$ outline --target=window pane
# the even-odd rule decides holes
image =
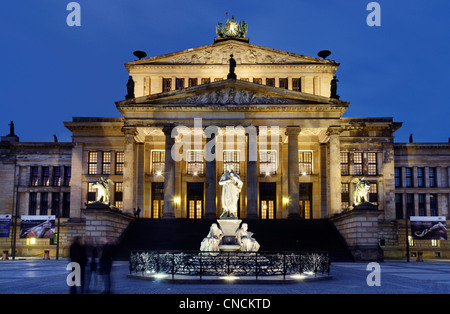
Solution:
[[[97,174],[97,152],[89,152],[88,157],[88,174]]]
[[[259,155],[260,159],[260,164],[259,162],[260,168],[260,174],[270,175],[272,174],[276,174],[277,166],[277,160],[276,151],[274,150],[267,150],[265,151],[261,150]]]

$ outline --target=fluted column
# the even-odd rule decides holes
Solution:
[[[218,128],[215,126],[213,130],[211,126],[205,129],[205,134],[207,141],[205,148],[206,154],[206,163],[205,194],[205,218],[217,218],[216,209],[216,198],[217,194],[216,189],[217,184],[216,167],[216,137],[218,134]]]
[[[135,179],[136,177],[136,146],[135,137],[137,133],[136,128],[132,127],[125,127],[121,130],[125,135],[124,159],[123,180],[123,211],[127,213],[132,213],[132,209],[135,207],[136,183]]]
[[[258,131],[256,127],[247,127],[247,180],[246,178],[247,184],[246,190],[247,194],[247,214],[246,218],[254,219],[258,218],[258,185],[257,162],[257,139]]]
[[[175,218],[175,203],[174,199],[175,195],[175,161],[172,157],[171,152],[173,146],[175,142],[175,140],[172,136],[173,127],[169,126],[170,127],[163,127],[163,132],[165,136],[165,160],[164,183],[164,210],[162,218]]]
[[[329,129],[328,133],[329,137],[329,202],[329,215],[331,216],[340,212],[341,210],[341,178],[340,155],[340,129]]]
[[[288,209],[288,218],[299,218],[299,171],[298,148],[298,136],[301,130],[299,127],[286,127],[286,134],[288,137],[288,194],[289,198]]]

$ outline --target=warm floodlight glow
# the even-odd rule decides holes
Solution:
[[[36,238],[32,237],[33,238],[27,238],[26,240],[26,244],[28,245],[32,245],[36,244]]]
[[[287,197],[283,197],[283,202],[284,204],[288,204],[289,202],[289,198]]]
[[[168,275],[164,273],[157,273],[152,276],[156,279],[162,279],[167,277]]]
[[[302,176],[306,176],[308,174],[306,172],[302,172]]]
[[[265,174],[266,176],[270,176],[270,172],[266,172]]]
[[[297,280],[301,280],[306,278],[308,277],[303,274],[293,274],[295,275],[291,275],[290,277]]]
[[[179,197],[174,197],[174,203],[176,204],[180,204],[181,200],[181,198]]]
[[[163,174],[162,173],[161,171],[157,171],[156,174],[157,175],[159,176]]]
[[[231,281],[239,279],[239,277],[231,275],[226,275],[228,276],[219,277],[219,279],[225,279],[223,280]]]

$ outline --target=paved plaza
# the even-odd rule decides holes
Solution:
[[[450,261],[432,261],[418,262],[392,261],[379,263],[380,273],[374,273],[375,268],[367,268],[368,263],[332,263],[330,274],[331,278],[327,280],[319,280],[278,283],[270,283],[266,281],[248,283],[228,282],[222,284],[214,283],[184,283],[165,282],[158,280],[141,280],[129,278],[128,261],[115,261],[111,275],[112,281],[112,293],[117,294],[194,294],[198,295],[215,294],[233,295],[290,294],[448,294],[450,290]],[[65,280],[70,272],[66,269],[69,260],[17,260],[0,261],[0,294],[69,294],[69,289]],[[102,287],[102,280],[98,278],[97,286],[93,281],[93,294],[101,293]]]

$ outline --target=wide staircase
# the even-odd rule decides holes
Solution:
[[[248,230],[253,233],[253,237],[260,243],[260,251],[328,251],[331,261],[349,261],[353,260],[344,240],[333,224],[326,219],[315,219],[311,220],[295,219],[267,220],[249,220],[243,219],[243,222],[248,224]],[[122,260],[128,260],[132,250],[199,250],[201,241],[207,236],[212,223],[216,223],[216,220],[200,219],[153,219],[139,218],[132,222],[119,239],[119,248],[117,259]]]

